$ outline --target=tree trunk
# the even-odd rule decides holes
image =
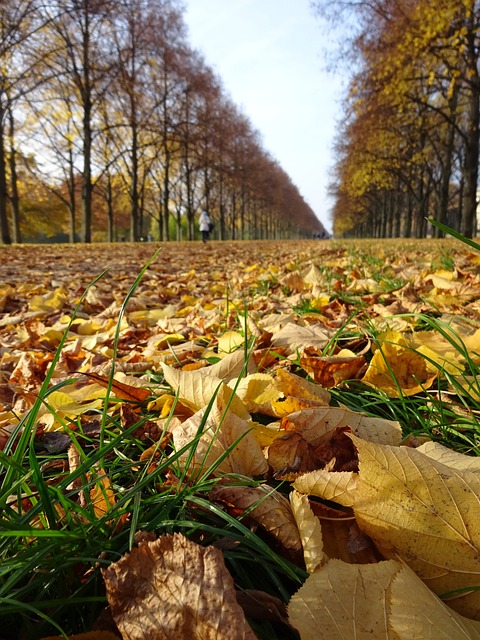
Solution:
[[[5,114],[0,103],[0,239],[3,244],[11,244],[11,239],[8,222],[7,204],[8,196],[6,170],[5,135],[5,127],[4,122]]]
[[[12,217],[13,227],[13,243],[22,243],[20,224],[20,214],[19,199],[18,184],[16,164],[16,152],[14,138],[14,121],[13,112],[10,105],[8,110],[9,122],[9,130],[10,152],[9,162],[10,164],[11,196]]]
[[[461,228],[462,233],[468,238],[472,238],[476,231],[477,195],[479,171],[479,154],[480,94],[480,80],[478,68],[478,56],[476,24],[476,19],[473,11],[469,21],[469,30],[467,38],[468,47],[467,58],[468,70],[470,74],[468,85],[470,92],[466,113],[467,119],[467,127],[465,139],[465,161],[463,174],[464,182],[463,202]]]

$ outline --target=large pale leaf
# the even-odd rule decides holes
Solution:
[[[450,467],[460,470],[467,470],[479,474],[480,472],[480,458],[462,454],[433,441],[428,441],[416,448],[429,457]]]
[[[271,341],[273,346],[278,347],[282,346],[287,348],[290,353],[294,353],[298,350],[302,351],[306,348],[311,347],[322,350],[326,345],[335,331],[320,325],[305,327],[293,323],[289,323],[280,330],[274,334]]]
[[[183,638],[191,640],[255,640],[255,636],[245,619],[243,612],[237,602],[233,581],[224,564],[221,551],[211,546],[204,548],[188,540],[180,534],[164,536],[153,542],[146,542],[134,549],[103,571],[108,600],[114,620],[124,639],[133,640],[170,640]]]
[[[172,429],[172,434],[175,448],[178,452],[182,448],[191,445],[179,459],[180,464],[185,465],[192,452],[191,469],[205,469],[220,460],[214,474],[235,473],[253,477],[265,474],[268,469],[268,465],[257,438],[253,435],[249,423],[235,414],[231,411],[224,412],[220,410],[216,403],[207,417],[205,414],[206,410],[202,409],[187,420]],[[197,436],[204,421],[204,427],[197,442]]]
[[[464,616],[480,618],[480,570],[480,500],[480,478],[477,474],[440,463],[417,450],[404,447],[394,447],[366,442],[350,435],[359,453],[359,474],[341,474],[315,471],[299,478],[294,484],[297,490],[319,496],[353,508],[359,527],[370,536],[387,557],[399,556],[419,575],[434,592],[440,595],[450,594],[448,598],[449,605]]]
[[[245,355],[243,350],[238,350],[224,356],[222,359],[213,365],[204,368],[199,370],[201,375],[212,375],[226,382],[236,379],[240,376],[243,370],[245,369],[247,374],[253,373],[255,369],[255,365],[252,358],[249,358],[245,368]]]
[[[311,575],[297,593],[293,596],[288,609],[290,622],[299,630],[301,640],[346,640],[352,638],[359,640],[471,640],[480,638],[480,623],[463,617],[452,611],[435,596],[408,567],[394,560],[386,561],[375,564],[359,565],[346,564],[339,560],[330,560],[326,565]]]
[[[174,393],[178,393],[179,398],[183,404],[190,407],[195,412],[207,406],[214,396],[225,404],[229,404],[230,410],[239,416],[244,419],[248,419],[250,416],[244,405],[232,390],[219,378],[213,375],[204,375],[201,370],[191,371],[184,371],[174,368],[162,363],[162,367],[166,381],[172,388]]]
[[[315,407],[302,410],[289,415],[289,420],[301,434],[304,439],[314,446],[318,444],[324,435],[338,427],[350,427],[354,434],[368,441],[393,445],[400,444],[402,437],[401,425],[396,421],[370,417],[344,408],[334,407]]]

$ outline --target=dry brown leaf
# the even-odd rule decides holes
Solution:
[[[147,389],[141,387],[137,387],[120,382],[117,380],[113,380],[111,386],[113,395],[119,399],[141,403],[151,396],[151,392]],[[84,372],[83,375],[87,376],[102,386],[106,388],[110,385],[110,380],[108,377],[91,372]]]
[[[301,550],[301,538],[289,502],[283,495],[266,485],[255,487],[217,485],[209,494],[211,499],[222,501],[244,511],[249,509],[249,517],[259,524],[271,535],[275,538],[288,550],[297,551]]]
[[[190,541],[180,534],[163,536],[154,542],[145,542],[102,571],[105,582],[108,601],[116,624],[125,640],[169,640],[187,638],[191,640],[255,640],[255,636],[245,619],[242,609],[237,603],[233,581],[224,564],[221,551],[211,546],[204,548]]]
[[[122,640],[119,636],[109,631],[90,631],[92,632],[87,632],[68,636],[68,640]],[[65,636],[50,636],[42,638],[42,640],[65,640]]]
[[[363,564],[374,563],[385,559],[377,550],[372,540],[358,528],[352,509],[316,501],[310,501],[310,506],[321,525],[324,552],[326,557],[339,559],[350,564]]]
[[[480,476],[469,471],[463,471],[436,461],[417,450],[405,447],[394,447],[365,442],[350,435],[359,453],[359,473],[330,473],[316,470],[295,480],[294,487],[302,493],[309,493],[353,508],[359,527],[372,538],[385,557],[399,556],[422,578],[432,591],[445,597],[449,593],[448,604],[458,612],[472,618],[480,619],[480,590],[476,589],[480,584],[480,532],[478,526],[480,519]]]
[[[359,640],[471,640],[480,638],[480,623],[463,617],[452,611],[435,596],[407,566],[393,560],[367,565],[350,565],[334,559],[308,577],[305,583],[293,597],[288,608],[290,622],[299,631],[301,640],[344,640],[352,638]]]
[[[314,448],[298,433],[292,432],[275,439],[268,448],[268,463],[276,477],[291,473],[311,471],[319,467],[318,459],[315,455]]]

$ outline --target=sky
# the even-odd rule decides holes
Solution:
[[[221,77],[225,89],[235,103],[249,118],[253,126],[261,135],[264,148],[278,161],[327,230],[331,231],[330,211],[332,204],[327,193],[334,161],[333,146],[336,125],[341,112],[342,79],[325,71],[325,30],[311,8],[309,0],[185,0],[186,9],[185,18],[189,31],[189,41],[192,47],[202,52],[208,65]]]

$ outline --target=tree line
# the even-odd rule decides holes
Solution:
[[[190,47],[181,4],[178,0],[2,0],[0,16],[0,241],[7,244],[53,237],[85,242],[96,240],[138,240],[149,237],[162,241],[195,238],[197,216],[204,207],[210,212],[219,239],[310,237],[325,230],[279,163],[263,147],[261,138],[247,117],[230,99],[221,81],[199,53]]]
[[[342,42],[352,69],[344,113],[336,141],[336,160],[331,190],[334,197],[333,215],[335,236],[423,237],[429,233],[443,235],[427,221],[433,218],[470,237],[476,234],[479,161],[480,76],[479,71],[480,31],[480,4],[478,0],[349,0],[333,3],[329,0],[315,0],[318,13],[331,21],[342,21],[342,25],[350,24],[349,37]]]

